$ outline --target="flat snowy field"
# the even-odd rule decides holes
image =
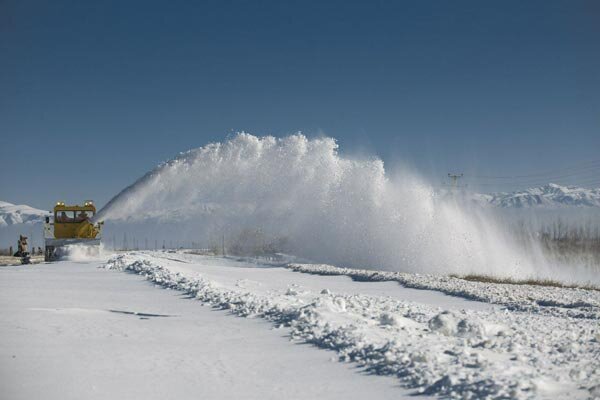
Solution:
[[[600,398],[600,291],[465,282],[454,278],[345,269],[322,265],[272,265],[250,261],[167,252],[133,252],[94,262],[72,262],[0,268],[0,370],[5,398],[131,398],[406,398],[418,393],[421,397],[490,398]],[[118,271],[131,271],[143,276],[152,283],[139,282],[143,277]]]

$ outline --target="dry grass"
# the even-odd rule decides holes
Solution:
[[[520,280],[509,278],[502,278],[485,275],[468,274],[463,276],[455,275],[451,275],[452,277],[468,281],[501,284],[524,285],[529,285],[564,288],[575,288],[600,291],[600,286],[592,284],[566,284],[558,281],[547,279],[528,279]]]
[[[187,254],[197,255],[208,256],[215,256],[221,254],[221,253],[216,250],[206,249],[195,249],[191,250],[183,251]]]

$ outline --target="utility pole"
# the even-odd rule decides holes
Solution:
[[[223,234],[222,237],[222,254],[224,258],[225,256],[225,234]]]
[[[463,177],[463,173],[457,174],[448,173],[448,176],[451,180],[451,186],[453,189],[457,189],[459,187],[458,180]]]

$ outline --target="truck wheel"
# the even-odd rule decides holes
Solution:
[[[46,262],[53,261],[54,251],[54,246],[46,246],[45,249],[45,260]]]

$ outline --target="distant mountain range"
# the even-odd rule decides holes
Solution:
[[[48,211],[38,209],[25,205],[16,205],[11,203],[0,201],[0,227],[1,227],[19,224],[33,224],[42,222],[45,216],[49,215]]]
[[[496,207],[505,208],[543,208],[552,209],[570,207],[600,207],[600,188],[596,189],[588,189],[579,187],[567,186],[563,186],[552,183],[546,185],[521,191],[486,194],[474,194],[473,197],[475,201],[489,204]]]
[[[469,196],[475,202],[500,208],[538,208],[553,209],[571,207],[600,207],[600,189],[590,189],[560,185],[551,183],[546,185],[521,191],[486,194],[475,193]],[[21,224],[29,224],[42,223],[45,216],[49,215],[48,211],[38,209],[25,205],[16,205],[6,202],[0,201],[0,227]]]

